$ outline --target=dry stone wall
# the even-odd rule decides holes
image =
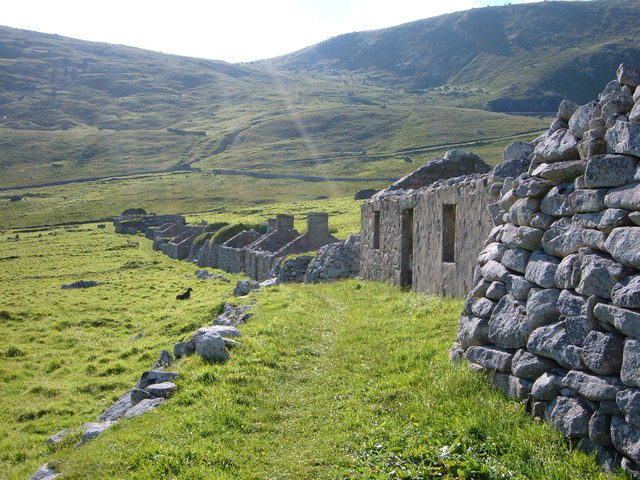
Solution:
[[[597,100],[582,106],[563,101],[550,130],[532,143],[509,147],[504,165],[496,169],[491,190],[496,202],[489,207],[494,226],[478,259],[473,286],[460,319],[457,341],[451,352],[452,360],[464,358],[472,368],[487,372],[491,381],[508,395],[526,402],[534,415],[548,421],[568,437],[579,440],[582,447],[597,454],[598,459],[610,469],[620,465],[637,477],[640,460],[640,87],[640,68],[621,64],[615,81],[610,82]]]

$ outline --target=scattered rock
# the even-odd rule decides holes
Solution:
[[[211,362],[222,361],[227,361],[230,355],[220,334],[211,332],[200,336],[196,342],[196,352],[204,359]]]
[[[258,282],[251,280],[246,281],[240,280],[237,283],[232,295],[239,296],[245,296],[252,292],[252,291],[259,290],[260,286]]]
[[[63,284],[60,289],[82,289],[89,288],[101,285],[104,284],[99,282],[91,280],[88,281],[84,280],[79,280],[81,281],[77,281],[70,284]]]

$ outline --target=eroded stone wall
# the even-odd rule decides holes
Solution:
[[[436,183],[418,194],[414,212],[415,231],[414,236],[414,259],[413,282],[416,291],[456,297],[463,297],[472,286],[475,261],[484,241],[493,226],[486,207],[491,203],[490,186],[490,178],[487,174],[474,177],[466,177]],[[453,241],[451,258],[445,258],[446,248],[445,241]],[[447,224],[447,212],[453,212],[453,226]],[[446,238],[447,230],[452,228],[452,238]]]
[[[486,372],[489,378],[509,396],[526,401],[534,416],[545,419],[588,451],[595,451],[599,460],[609,469],[620,466],[637,476],[640,454],[640,226],[640,68],[623,65],[598,99],[581,107],[564,101],[549,131],[535,141],[528,171],[516,177],[497,176],[492,191],[500,199],[490,208],[495,224],[478,259],[474,286],[467,299],[459,324],[458,341],[452,349],[452,360],[464,357],[472,368]]]

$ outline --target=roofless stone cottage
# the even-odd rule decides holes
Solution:
[[[455,296],[464,296],[472,284],[474,262],[492,225],[487,209],[491,201],[489,166],[477,155],[452,149],[443,158],[431,161],[418,170],[406,176],[362,204],[361,266],[360,273],[363,279],[383,281],[402,287],[410,287],[417,291]]]

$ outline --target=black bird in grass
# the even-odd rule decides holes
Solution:
[[[176,299],[179,300],[185,300],[190,298],[191,291],[193,291],[193,290],[190,286],[185,292],[180,294],[176,295]]]

